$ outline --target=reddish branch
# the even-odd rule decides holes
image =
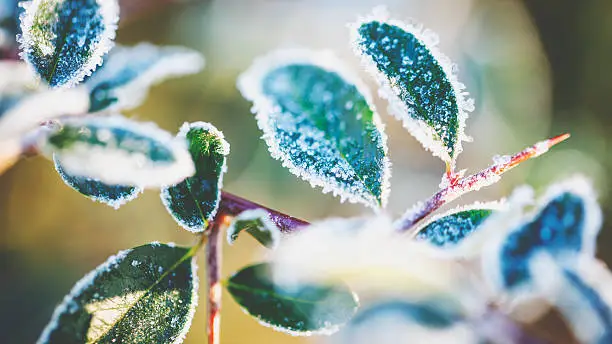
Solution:
[[[569,138],[569,134],[563,134],[544,141],[539,142],[514,155],[494,164],[491,166],[473,175],[451,181],[451,184],[438,192],[426,201],[409,210],[396,224],[401,231],[405,231],[414,230],[414,226],[423,219],[445,204],[452,201],[465,194],[493,184],[498,181],[501,175],[526,160],[539,156],[547,151],[553,146]]]
[[[208,344],[220,344],[220,338],[221,305],[222,299],[221,295],[222,289],[221,283],[222,241],[223,240],[222,229],[225,226],[226,218],[227,217],[220,213],[216,220],[212,225],[207,233],[208,237],[206,248],[207,274],[207,296],[208,300],[207,304],[208,320],[207,328]]]

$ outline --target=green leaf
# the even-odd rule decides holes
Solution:
[[[227,230],[227,240],[230,245],[236,241],[241,231],[246,231],[251,235],[259,242],[266,247],[273,249],[277,247],[280,241],[281,230],[271,220],[268,213],[262,209],[252,209],[244,211],[234,218]]]
[[[441,216],[432,219],[418,231],[417,240],[424,240],[440,247],[453,247],[475,231],[494,211],[493,209],[486,209],[481,207],[484,205],[478,204],[471,208],[465,208],[458,210],[454,210]]]
[[[308,181],[314,186],[323,186],[323,193],[330,192],[352,202],[359,202],[375,208],[385,205],[388,193],[388,181],[390,174],[390,166],[387,155],[386,138],[379,116],[374,110],[373,104],[366,88],[358,79],[342,71],[340,62],[330,53],[296,50],[276,52],[257,61],[240,77],[238,85],[244,97],[253,101],[257,121],[272,156],[280,161],[294,174]]]
[[[160,196],[167,210],[182,227],[191,232],[201,232],[206,229],[208,222],[213,219],[219,206],[223,176],[226,170],[226,157],[229,153],[229,145],[225,140],[223,134],[209,123],[200,122],[185,123],[181,128],[177,137],[188,141],[190,154],[196,169],[195,175],[186,179],[178,184],[162,188]]]
[[[117,0],[35,0],[20,2],[24,10],[20,17],[22,33],[19,38],[23,58],[30,64],[40,77],[52,87],[69,86],[75,85],[102,63],[102,56],[109,51],[113,44],[119,16],[119,6]]]
[[[38,342],[41,344],[96,343],[181,343],[190,326],[195,311],[198,284],[195,261],[192,257],[196,250],[171,245],[152,243],[121,252],[109,259],[78,282],[55,310],[51,321],[44,330]]]
[[[160,47],[147,43],[142,43],[132,47],[122,46],[115,47],[109,54],[102,67],[83,84],[90,90],[90,112],[107,111],[116,111],[134,108],[142,103],[150,87],[171,77],[197,73],[203,68],[204,59],[198,52],[182,47]]]
[[[92,116],[70,118],[63,120],[58,128],[42,138],[39,144],[41,150],[49,156],[54,155],[68,174],[95,179],[110,185],[122,185],[137,186],[141,188],[154,187],[178,182],[194,174],[194,167],[184,139],[177,139],[150,123],[138,123],[119,116],[100,117]]]
[[[263,263],[244,268],[229,278],[224,284],[236,302],[247,312],[265,325],[277,330],[296,335],[330,334],[336,331],[354,315],[358,307],[358,301],[355,295],[344,285],[302,285],[287,289],[275,284],[272,278],[269,264]]]
[[[89,199],[106,204],[116,209],[117,209],[124,204],[136,198],[143,190],[135,186],[113,185],[106,184],[98,180],[86,177],[77,176],[69,174],[65,171],[58,160],[59,159],[54,158],[55,167],[62,180],[69,186]]]
[[[449,164],[454,164],[456,157],[462,150],[461,141],[469,139],[463,133],[468,112],[473,111],[473,101],[466,98],[465,86],[458,82],[449,59],[440,53],[436,47],[437,39],[432,32],[407,25],[401,22],[387,19],[386,14],[381,13],[365,19],[355,24],[353,28],[355,51],[360,55],[370,71],[376,76],[382,88],[381,95],[389,100],[391,113],[403,122],[404,126],[422,143],[424,147]]]

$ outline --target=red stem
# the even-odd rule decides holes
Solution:
[[[469,192],[478,190],[483,187],[491,185],[498,181],[501,175],[519,164],[531,158],[537,157],[546,152],[553,146],[569,138],[570,134],[563,134],[547,140],[539,142],[508,158],[504,162],[496,163],[485,169],[475,174],[459,179],[447,187],[441,190],[435,194],[426,201],[409,210],[396,224],[399,230],[404,231],[409,231],[414,230],[416,224],[423,219],[445,204],[450,202]]]
[[[208,320],[207,333],[209,344],[219,344],[220,340],[221,307],[222,303],[222,288],[220,280],[221,276],[222,252],[222,227],[226,222],[224,214],[220,214],[210,228],[208,232],[206,247],[207,277],[208,296],[207,303]]]

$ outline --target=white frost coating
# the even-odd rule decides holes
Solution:
[[[220,149],[217,153],[227,156],[230,152],[230,144],[226,141],[223,133],[210,123],[201,121],[195,122],[184,122],[182,126],[181,126],[177,135],[177,138],[186,139],[188,132],[192,129],[200,129],[212,134],[219,139],[221,145]]]
[[[48,342],[50,334],[58,327],[58,320],[62,313],[68,312],[75,306],[73,300],[79,296],[85,289],[92,285],[95,278],[102,273],[109,271],[121,262],[133,249],[129,249],[118,252],[116,255],[110,257],[103,263],[87,274],[74,285],[69,294],[65,296],[61,304],[55,309],[50,322],[47,324],[37,342],[37,344],[44,344]]]
[[[289,289],[304,282],[334,281],[341,280],[345,282],[356,292],[381,292],[387,294],[401,293],[416,298],[425,297],[440,293],[456,296],[466,309],[475,311],[482,310],[481,298],[477,295],[479,288],[472,284],[472,280],[465,278],[468,274],[462,265],[441,256],[441,251],[395,231],[390,220],[386,215],[368,218],[340,219],[332,219],[313,224],[308,228],[284,239],[276,250],[271,253],[273,271],[273,277],[276,283]]]
[[[118,101],[103,111],[109,111],[128,110],[136,107],[142,103],[150,87],[172,77],[193,74],[203,70],[205,62],[204,57],[196,51],[186,48],[169,46],[159,47],[149,43],[141,43],[132,47],[118,46],[113,49],[104,65],[104,67],[84,84],[90,91],[101,83],[106,82],[112,82],[121,76],[120,74],[124,68],[129,67],[131,61],[154,59],[154,63],[141,71],[142,73],[127,83],[112,90]]]
[[[47,141],[47,137],[39,144],[42,151],[48,155],[55,153],[67,173],[99,180],[107,184],[116,185],[130,185],[142,188],[156,188],[164,185],[175,184],[195,173],[195,168],[185,140],[177,139],[172,136],[152,123],[142,123],[131,121],[119,115],[107,117],[100,117],[90,116],[67,119],[61,124],[67,126],[82,127],[85,131],[87,127],[108,128],[108,137],[97,136],[99,140],[106,141],[107,147],[98,146],[79,141],[75,142],[67,148],[59,150]],[[173,153],[174,162],[154,162],[142,153],[131,153],[118,146],[111,133],[111,128],[120,128],[145,137],[162,144]],[[138,141],[129,143],[139,145]]]
[[[183,327],[176,338],[171,344],[181,344],[184,340],[186,336],[189,331],[199,300],[199,296],[198,292],[199,288],[199,278],[197,273],[198,267],[195,257],[192,257],[191,260],[192,283],[193,285],[191,298],[192,302],[189,308],[186,321]]]
[[[87,93],[84,89],[78,88],[73,89],[64,89],[44,90],[25,97],[13,107],[8,110],[0,119],[0,137],[19,136],[47,121],[63,116],[81,115],[86,114],[89,106],[89,98]]]
[[[79,83],[87,76],[91,75],[95,69],[103,63],[103,58],[104,54],[108,53],[113,46],[119,19],[119,7],[118,0],[96,0],[100,8],[100,15],[102,16],[105,29],[98,43],[94,45],[87,63],[80,68],[78,74],[67,83],[60,87],[71,87]],[[30,66],[35,76],[37,74],[31,61],[29,61],[28,52],[32,51],[34,43],[40,43],[40,40],[31,35],[31,31],[36,13],[41,4],[48,2],[50,0],[23,0],[18,5],[24,9],[20,16],[21,33],[17,38],[20,45],[20,57]],[[49,41],[48,46],[42,51],[47,55],[52,53],[55,48]],[[64,0],[56,0],[60,2]]]
[[[281,238],[281,232],[274,222],[272,222],[267,211],[260,209],[252,209],[244,211],[234,218],[227,230],[227,241],[231,246],[235,241],[234,236],[239,232],[239,228],[236,227],[237,222],[242,221],[249,221],[260,220],[263,224],[263,228],[258,227],[257,230],[270,233],[272,242],[269,246],[273,249],[277,248]]]
[[[439,38],[433,31],[426,29],[420,24],[406,23],[402,21],[390,19],[386,7],[378,6],[367,17],[361,17],[354,23],[348,25],[351,31],[353,51],[361,58],[363,66],[376,78],[380,86],[379,95],[388,100],[390,113],[403,123],[404,127],[422,144],[425,149],[431,151],[433,155],[454,166],[456,158],[463,150],[462,141],[471,142],[471,138],[465,134],[466,121],[470,112],[474,111],[474,101],[469,97],[469,93],[465,91],[465,85],[458,81],[456,64],[452,63],[450,59],[438,49]],[[372,21],[376,21],[398,27],[412,34],[417,39],[424,44],[442,68],[453,88],[458,106],[458,135],[454,149],[454,156],[452,160],[448,151],[433,129],[424,122],[413,118],[409,115],[412,111],[398,96],[400,91],[398,87],[391,84],[385,75],[378,70],[372,58],[362,53],[359,44],[361,39],[357,30],[361,25]]]
[[[2,76],[0,79],[0,96],[3,96],[7,93],[12,93],[26,89],[35,90],[37,84],[35,75],[25,62],[19,61],[10,61],[0,61],[0,75]]]
[[[249,69],[239,76],[237,86],[244,97],[253,102],[252,112],[256,115],[258,126],[264,133],[262,137],[265,141],[272,157],[281,161],[283,166],[287,168],[295,175],[310,183],[312,187],[322,187],[322,193],[332,192],[333,196],[339,196],[341,202],[362,203],[377,209],[377,201],[371,197],[371,199],[363,199],[350,190],[345,189],[345,185],[338,185],[319,175],[313,170],[308,170],[295,164],[281,151],[278,140],[275,139],[273,124],[268,115],[279,111],[272,100],[263,93],[262,86],[262,81],[273,70],[284,66],[296,64],[308,64],[317,66],[327,71],[336,73],[345,81],[355,86],[358,91],[365,99],[373,114],[372,119],[374,125],[381,135],[381,143],[384,154],[382,171],[381,192],[382,207],[385,208],[390,190],[391,163],[388,157],[387,136],[384,131],[384,125],[376,109],[368,87],[355,75],[345,68],[343,63],[330,50],[316,51],[298,48],[292,49],[279,49],[256,59]]]

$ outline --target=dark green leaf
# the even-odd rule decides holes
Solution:
[[[264,324],[278,330],[296,335],[329,334],[334,332],[351,318],[357,310],[358,304],[356,297],[345,285],[301,285],[287,289],[275,284],[272,278],[269,265],[264,263],[250,266],[239,271],[226,281],[225,285],[236,302],[247,312]]]
[[[227,240],[230,245],[234,243],[242,230],[247,232],[263,245],[272,249],[276,248],[280,240],[280,230],[270,219],[268,212],[262,209],[254,209],[244,211],[234,218],[227,230]]]
[[[70,175],[64,170],[58,160],[54,158],[54,164],[59,175],[66,184],[78,192],[91,199],[108,205],[116,209],[117,209],[122,205],[136,198],[143,190],[135,186],[109,185],[98,180],[85,177]]]
[[[223,134],[210,124],[202,122],[185,123],[178,134],[178,138],[186,138],[189,144],[189,150],[197,173],[178,184],[162,188],[161,193],[161,198],[166,208],[176,221],[185,229],[192,232],[202,232],[207,226],[209,221],[213,219],[218,209],[223,178],[226,168],[226,157],[229,153],[229,145],[225,140]]]
[[[180,343],[188,330],[195,311],[197,300],[197,278],[195,272],[194,250],[162,244],[155,243],[124,251],[109,259],[78,282],[55,311],[52,319],[41,335],[39,343],[77,344],[81,343]]]
[[[112,46],[117,26],[119,7],[117,0],[34,0],[21,2],[25,10],[20,17],[22,34],[19,39],[24,59],[31,64],[41,78],[49,83],[51,87],[75,85],[102,63],[102,57]]]
[[[417,239],[427,241],[437,246],[444,247],[450,247],[455,245],[473,232],[493,213],[493,209],[480,209],[467,209],[459,211],[454,211],[437,218],[433,219],[428,223],[418,232]]]
[[[54,155],[69,175],[84,176],[111,185],[128,185],[142,187],[157,187],[178,182],[194,174],[194,167],[184,139],[176,139],[166,132],[149,123],[138,123],[119,116],[100,117],[92,116],[70,118],[62,121],[61,126],[43,138],[40,149],[48,155]]]
[[[467,113],[473,110],[473,101],[465,99],[464,86],[458,82],[452,71],[451,62],[436,49],[430,32],[408,26],[396,21],[390,21],[385,18],[369,18],[356,25],[354,29],[356,50],[377,77],[382,87],[381,94],[391,102],[391,111],[394,116],[403,121],[404,125],[428,150],[448,163],[453,164],[457,155],[461,152],[461,141],[466,139],[464,129]]]
[[[259,60],[239,78],[239,87],[244,97],[254,102],[254,109],[260,129],[273,157],[278,159],[296,175],[308,181],[314,186],[323,186],[323,192],[330,192],[352,202],[360,202],[376,208],[386,203],[390,170],[387,154],[386,139],[379,116],[374,110],[366,89],[361,82],[340,70],[341,63],[336,61],[333,55],[303,51],[281,51]]]

